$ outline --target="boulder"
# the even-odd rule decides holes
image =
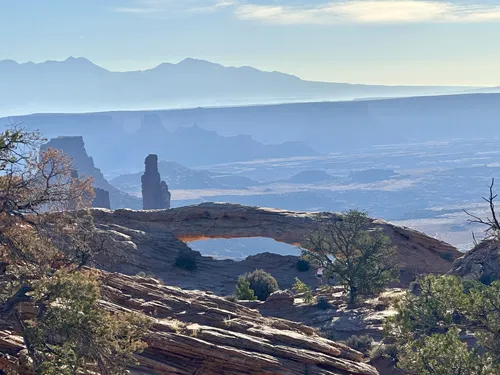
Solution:
[[[262,308],[271,309],[275,310],[278,309],[284,309],[293,307],[294,303],[294,296],[292,292],[288,290],[281,290],[273,293],[267,299],[262,306]]]

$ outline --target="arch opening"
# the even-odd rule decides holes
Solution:
[[[248,238],[204,238],[188,241],[188,246],[194,250],[198,251],[204,256],[210,256],[219,259],[224,259],[243,260],[250,256],[265,253],[269,253],[281,255],[285,255],[300,256],[302,250],[297,246],[277,241],[271,238],[259,237],[252,237]]]

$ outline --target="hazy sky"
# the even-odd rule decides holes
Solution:
[[[334,1],[266,0],[0,0],[0,59],[13,59],[20,62],[30,61],[61,60],[71,56],[83,56],[110,70],[130,70],[150,68],[162,62],[176,62],[188,56],[234,66],[249,65],[265,70],[276,70],[298,75],[303,79],[343,82],[401,84],[500,85],[500,0],[340,0]]]

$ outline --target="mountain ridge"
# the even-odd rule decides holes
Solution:
[[[321,82],[304,80],[294,75],[275,71],[269,72],[247,66],[230,67],[204,60],[187,58],[177,63],[162,63],[150,69],[121,72],[108,70],[83,57],[70,57],[62,61],[54,61],[17,63],[13,60],[0,60],[0,80],[4,94],[0,94],[0,115],[11,115],[41,112],[84,112],[139,109],[174,108],[183,108],[197,106],[224,106],[232,103],[249,104],[261,104],[302,100],[306,101],[323,100],[332,101],[384,96],[392,97],[451,94],[473,89],[472,87],[420,86],[402,85],[398,86],[357,84],[337,82]]]

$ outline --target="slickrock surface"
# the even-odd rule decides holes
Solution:
[[[377,370],[362,361],[362,355],[342,344],[319,337],[314,329],[295,323],[275,318],[264,318],[258,312],[207,293],[196,291],[184,291],[177,288],[162,285],[153,279],[103,273],[103,293],[106,297],[103,307],[111,311],[134,311],[151,317],[154,322],[146,338],[149,347],[137,357],[141,365],[133,369],[132,374],[209,375],[231,374],[247,375],[301,375],[305,374],[324,375],[378,375]],[[0,324],[0,354],[0,370],[10,359],[5,355],[17,356],[23,348],[22,340]]]
[[[172,254],[176,255],[179,251],[188,249],[186,243],[199,239],[222,238],[264,237],[294,245],[300,245],[310,233],[320,226],[338,218],[336,213],[320,213],[298,212],[221,203],[207,203],[203,204],[158,211],[106,210],[93,210],[93,215],[100,228],[114,233],[116,240],[115,246],[128,246],[136,249],[135,263],[163,277],[166,269],[170,268]],[[416,274],[427,273],[445,273],[449,271],[454,260],[462,255],[455,247],[412,229],[395,225],[381,220],[372,220],[373,226],[381,228],[390,238],[398,251],[398,259],[402,267],[402,282],[407,283],[413,279]],[[235,262],[227,261],[206,261],[207,268],[214,267],[212,274],[222,268],[235,267]]]

